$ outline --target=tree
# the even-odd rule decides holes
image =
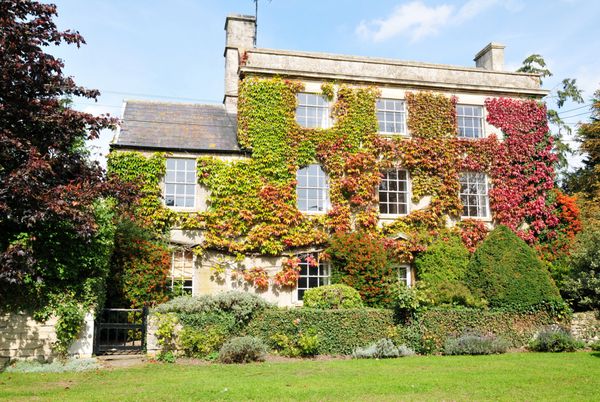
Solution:
[[[568,177],[567,188],[578,194],[583,231],[576,236],[575,243],[571,251],[570,261],[571,269],[570,275],[566,279],[562,290],[566,300],[577,310],[593,309],[600,310],[600,246],[600,184],[600,90],[596,90],[592,103],[592,113],[590,121],[579,126],[577,134],[578,139],[581,143],[580,152],[584,154],[583,166]]]
[[[65,44],[80,46],[85,41],[78,32],[59,31],[53,21],[56,11],[56,6],[31,1],[7,0],[0,2],[0,307],[25,307],[47,312],[60,305],[94,305],[103,294],[103,284],[107,275],[114,231],[110,203],[101,199],[110,195],[130,194],[125,188],[106,180],[99,165],[88,160],[84,146],[85,140],[96,138],[101,130],[114,128],[117,121],[107,116],[98,117],[70,109],[67,99],[75,96],[96,99],[100,92],[75,85],[73,78],[62,75],[63,62],[42,50],[46,46]]]
[[[564,122],[557,110],[563,107],[566,102],[570,100],[576,103],[583,103],[582,91],[577,86],[576,79],[564,78],[554,93],[552,90],[546,97],[548,99],[556,99],[556,109],[548,106],[547,113],[548,122],[555,125],[559,130],[553,134],[554,148],[558,157],[557,169],[564,175],[568,166],[567,156],[574,152],[563,139],[564,133],[570,134],[572,130],[569,125]],[[523,61],[521,67],[516,71],[521,72],[540,74],[540,83],[542,83],[542,78],[548,77],[553,75],[547,67],[545,60],[540,54],[532,54]]]

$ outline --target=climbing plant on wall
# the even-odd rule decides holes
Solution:
[[[447,226],[448,218],[458,219],[463,211],[458,197],[460,171],[481,171],[489,175],[492,185],[489,195],[494,222],[505,225],[540,250],[548,250],[551,243],[572,238],[560,233],[577,231],[577,219],[567,196],[553,192],[555,156],[552,152],[552,139],[548,134],[545,107],[532,100],[488,99],[486,105],[488,122],[498,128],[502,140],[492,133],[483,139],[469,140],[457,138],[456,98],[429,92],[406,93],[410,136],[378,136],[375,103],[379,93],[377,88],[327,84],[322,85],[323,96],[334,101],[332,113],[335,123],[330,129],[309,129],[300,127],[295,120],[296,94],[304,89],[302,83],[276,78],[263,79],[250,77],[240,82],[238,110],[238,137],[240,145],[252,157],[225,161],[212,157],[198,157],[198,181],[210,191],[207,211],[189,215],[175,214],[163,207],[158,197],[160,176],[164,173],[164,155],[144,156],[134,153],[114,152],[109,162],[112,171],[122,177],[144,181],[144,201],[140,205],[143,217],[156,222],[157,229],[164,229],[176,223],[185,228],[203,230],[204,241],[200,248],[218,250],[239,256],[251,254],[281,255],[298,249],[324,245],[334,233],[363,232],[382,238],[390,259],[409,262],[417,252],[423,251],[441,229]],[[378,226],[377,188],[382,170],[400,167],[409,171],[414,202],[430,197],[427,206],[400,217],[382,227]],[[325,215],[303,215],[296,207],[296,171],[311,163],[319,163],[328,174],[331,208]],[[456,229],[471,252],[485,236],[485,224],[476,221],[462,223]],[[137,172],[137,179],[130,175],[133,167]]]

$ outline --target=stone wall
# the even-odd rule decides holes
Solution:
[[[587,344],[600,340],[600,320],[596,312],[591,311],[587,312],[574,313],[571,323],[571,332],[576,338],[583,341]]]
[[[8,313],[0,315],[0,367],[12,360],[19,359],[31,359],[48,360],[54,357],[52,350],[53,344],[56,340],[56,333],[54,327],[57,321],[54,317],[42,323],[36,321],[27,313]],[[94,318],[92,313],[87,313],[85,319],[83,327],[79,337],[69,349],[69,355],[77,357],[91,357],[93,349]]]

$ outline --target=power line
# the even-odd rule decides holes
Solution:
[[[569,112],[592,106],[592,103],[588,103],[590,104],[585,104],[579,107],[567,110],[562,111],[558,114],[570,113]]]
[[[209,99],[191,98],[174,96],[162,95],[150,94],[138,93],[118,91],[108,90],[98,90],[102,93],[106,93],[122,95],[138,96],[154,98],[174,99],[190,101],[208,102],[215,103],[220,103],[220,100]]]

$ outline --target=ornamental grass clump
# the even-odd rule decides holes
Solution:
[[[257,361],[264,361],[267,351],[267,347],[263,341],[259,338],[250,336],[231,338],[224,344],[219,352],[218,360],[222,363],[230,364],[233,363],[245,363]]]
[[[341,284],[336,284],[317,287],[306,291],[303,298],[303,306],[307,308],[326,309],[340,309],[363,308],[363,303],[358,291],[349,286]]]
[[[529,344],[528,348],[533,351],[540,352],[572,352],[583,347],[583,343],[577,340],[568,332],[561,327],[551,326],[540,331]]]
[[[506,352],[509,346],[508,342],[493,335],[465,334],[457,337],[448,338],[445,343],[443,353],[446,355],[478,355],[501,354]]]

